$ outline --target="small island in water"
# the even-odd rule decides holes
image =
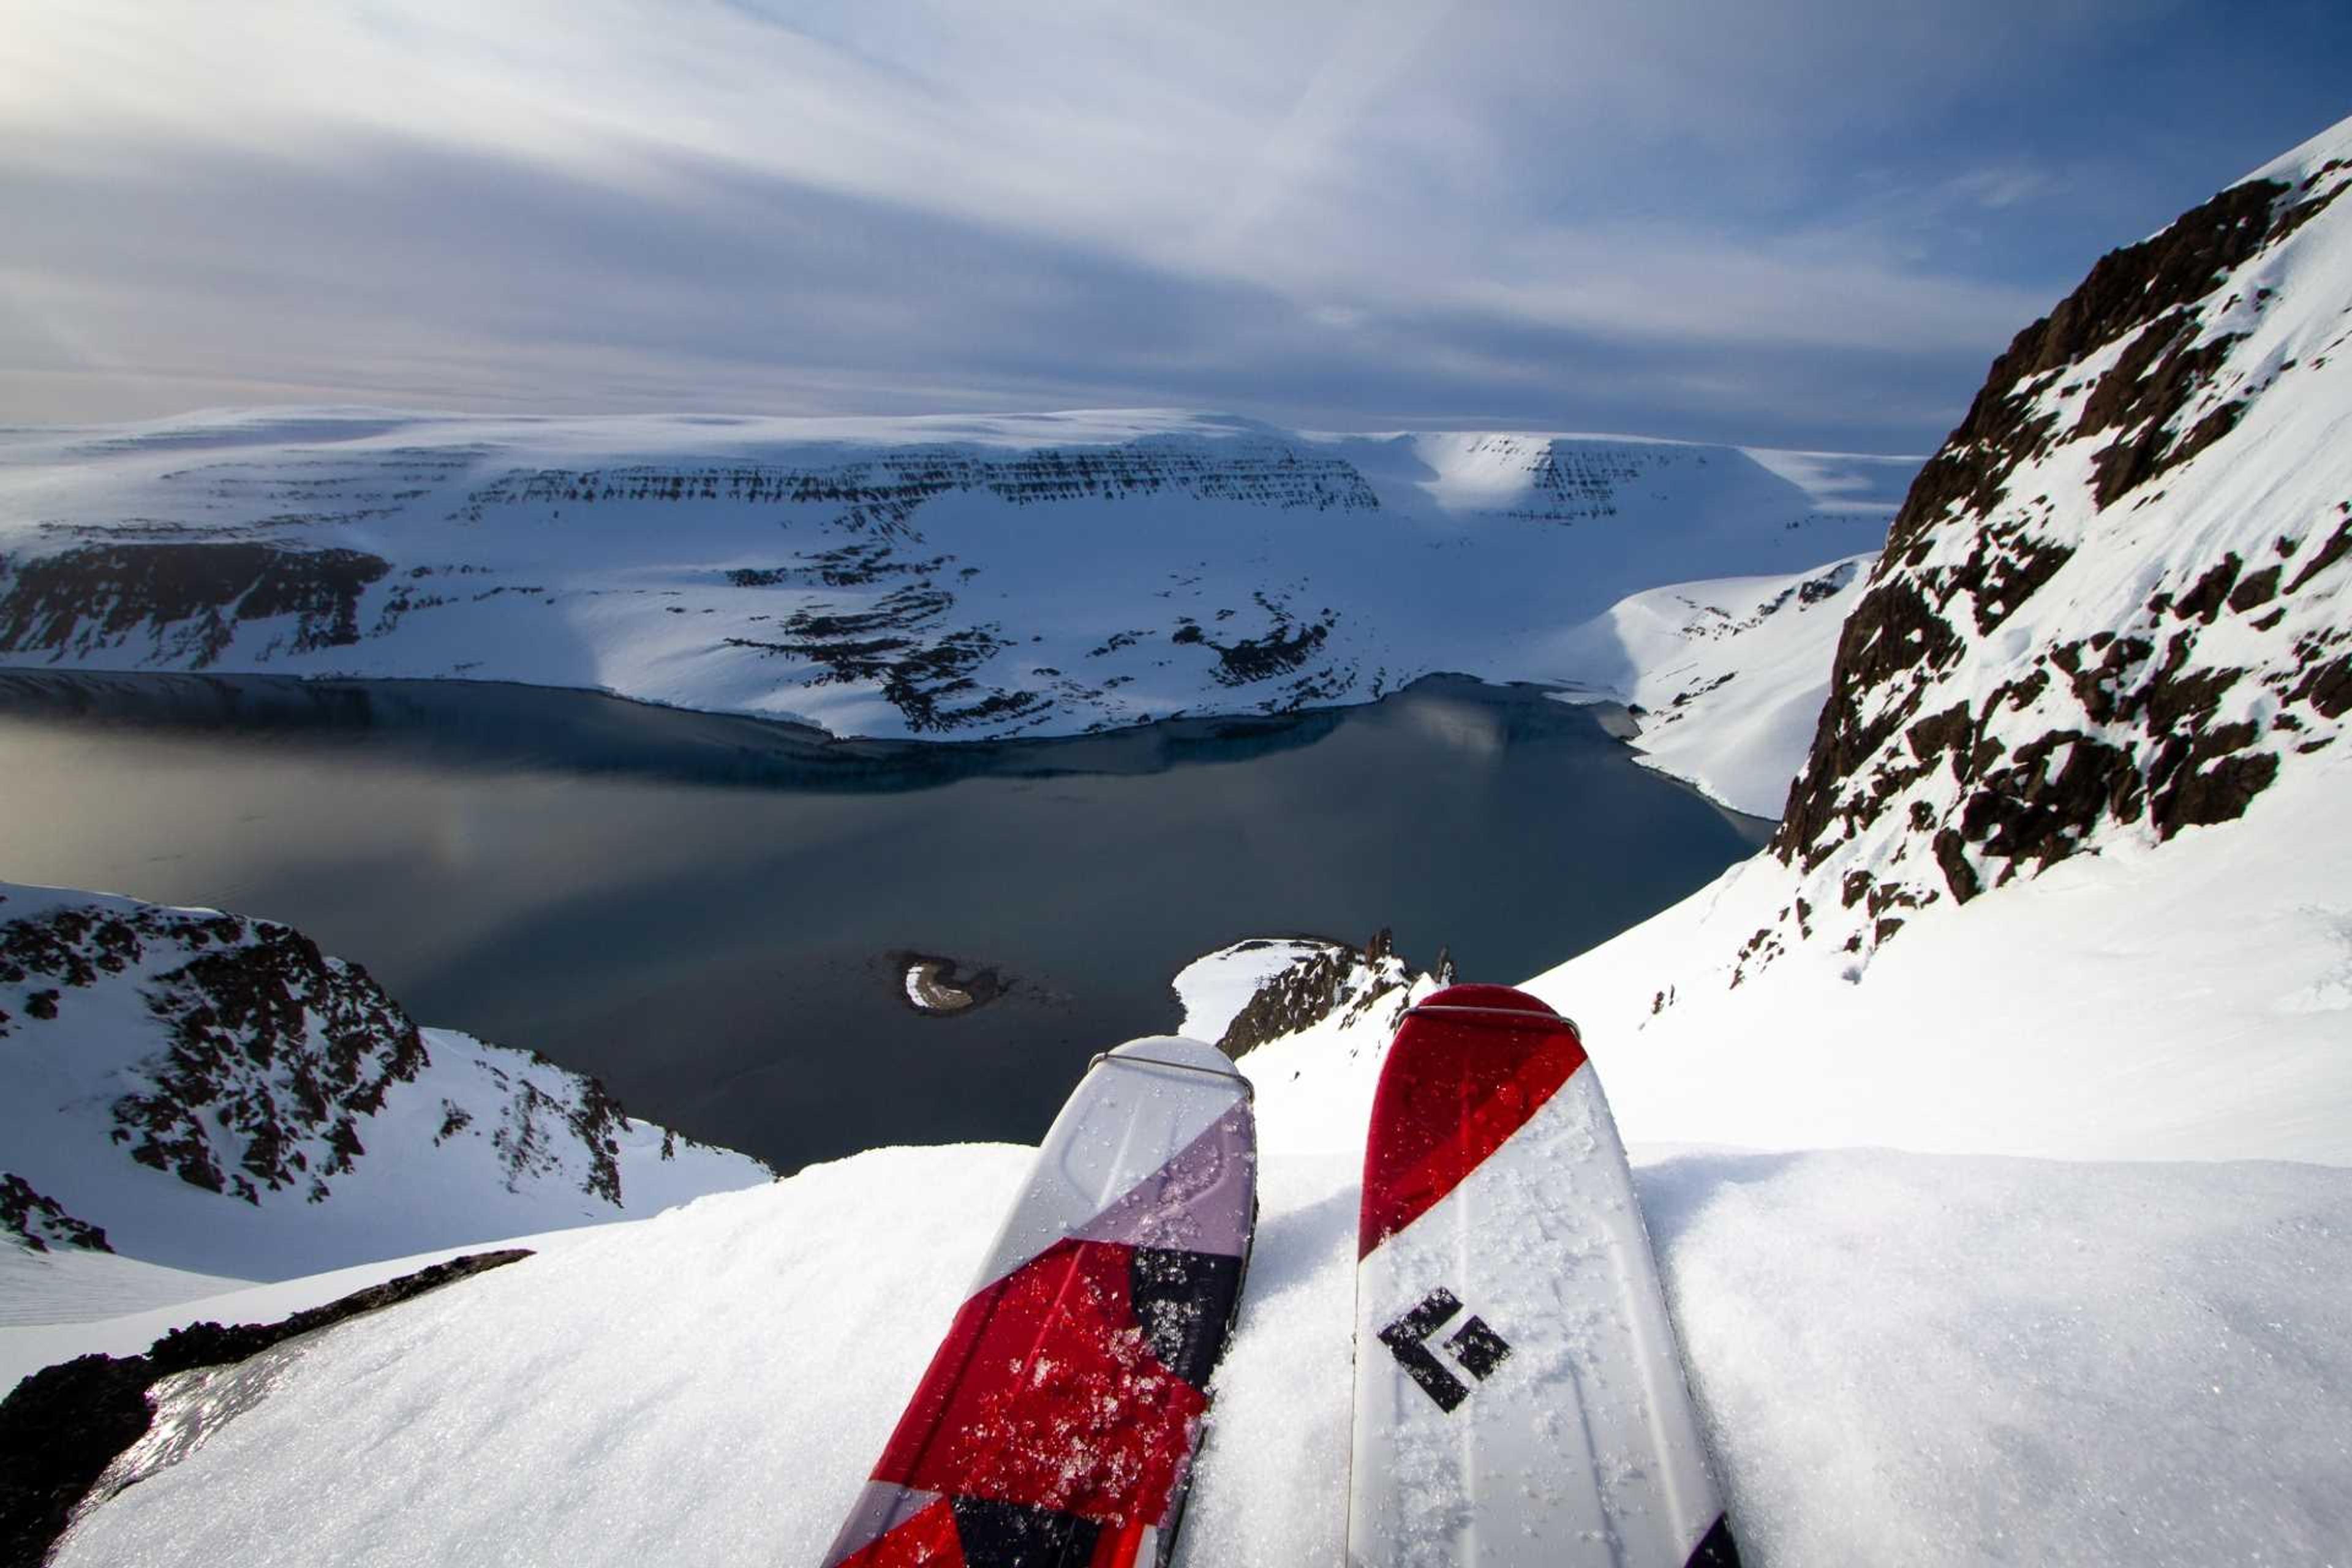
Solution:
[[[1004,982],[994,968],[976,968],[967,973],[960,960],[910,952],[891,953],[892,966],[902,974],[905,1000],[917,1013],[938,1017],[967,1012],[995,999],[1005,990]]]

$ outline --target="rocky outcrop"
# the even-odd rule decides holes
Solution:
[[[440,1094],[432,1147],[487,1142],[496,1179],[509,1192],[557,1184],[617,1208],[625,1203],[619,1144],[632,1120],[602,1084],[532,1055],[446,1037],[477,1054],[436,1067],[421,1029],[360,965],[326,955],[303,933],[279,923],[211,910],[170,909],[112,898],[13,888],[0,890],[0,1036],[26,1077],[7,1089],[13,1114],[51,1117],[93,1110],[89,1158],[124,1158],[229,1200],[257,1207],[281,1197],[320,1205],[367,1159],[394,1091]],[[50,1183],[31,1171],[0,1179],[0,1219],[23,1238],[105,1246],[104,1235],[40,1195]]]
[[[971,673],[1011,644],[995,623],[960,626],[948,618],[955,595],[925,581],[894,589],[862,610],[838,610],[824,605],[791,610],[772,637],[730,637],[727,646],[815,666],[810,685],[875,682],[914,734],[933,734],[1018,718],[1041,707],[1045,700],[1035,691],[983,687]]]
[[[41,1194],[14,1172],[0,1172],[0,1230],[14,1236],[19,1244],[33,1251],[48,1251],[53,1244],[101,1252],[111,1252],[103,1229],[73,1217],[55,1200]]]
[[[362,968],[326,956],[292,928],[222,913],[136,906],[55,908],[0,925],[0,995],[22,995],[26,1017],[12,1027],[78,1028],[84,1007],[103,1017],[117,985],[133,988],[163,1043],[130,1078],[138,1087],[112,1100],[110,1137],[134,1160],[207,1190],[255,1202],[263,1190],[296,1189],[318,1202],[363,1152],[360,1124],[381,1108],[390,1085],[413,1080],[428,1059],[418,1030]]]
[[[1350,1022],[1388,1010],[1391,1028],[1399,1021],[1415,985],[1433,977],[1411,966],[1394,952],[1392,933],[1384,927],[1361,949],[1339,942],[1325,942],[1264,981],[1230,1023],[1216,1045],[1236,1059],[1260,1046],[1334,1018]],[[1434,976],[1440,985],[1452,983],[1454,970],[1449,956],[1441,950]]]
[[[2323,281],[2352,258],[2352,205],[2336,208],[2352,176],[2344,128],[2187,214],[2159,235],[2108,255],[2051,315],[2018,334],[1943,449],[1920,472],[1839,647],[1831,697],[1771,847],[1808,889],[1742,951],[1742,964],[1762,961],[1820,926],[1857,954],[1894,936],[1913,911],[1947,899],[1960,902],[2126,834],[2159,843],[2188,828],[2231,821],[2299,759],[2334,745],[2352,699],[2352,466],[2341,439],[2352,307]]]

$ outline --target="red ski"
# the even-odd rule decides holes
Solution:
[[[1166,1563],[1173,1542],[1213,1371],[1230,1334],[1254,1226],[1255,1147],[1248,1086],[1221,1052],[1192,1040],[1163,1037],[1130,1042],[1098,1058],[1046,1136],[1028,1184],[825,1560],[826,1568],[1138,1568]]]
[[[1384,1060],[1367,1142],[1360,1223],[1356,1404],[1348,1545],[1351,1568],[1611,1563],[1620,1568],[1737,1567],[1622,1147],[1575,1026],[1538,999],[1502,986],[1458,985],[1440,991],[1409,1011]]]

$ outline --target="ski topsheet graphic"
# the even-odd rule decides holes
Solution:
[[[1349,1562],[1359,1567],[1598,1563],[1630,1568],[1738,1563],[1705,1456],[1621,1142],[1573,1026],[1537,999],[1503,986],[1459,985],[1438,992],[1408,1013],[1383,1066],[1368,1136],[1360,1224],[1355,1415],[1349,1529]]]
[[[1226,1345],[1251,1241],[1255,1205],[1255,1142],[1248,1085],[1219,1050],[1186,1038],[1133,1040],[1097,1059],[1050,1130],[1024,1190],[825,1560],[826,1568],[1120,1568],[1167,1562],[1207,1403],[1206,1381]]]

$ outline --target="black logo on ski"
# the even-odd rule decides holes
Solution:
[[[1463,1303],[1449,1290],[1442,1287],[1433,1289],[1415,1308],[1378,1332],[1407,1373],[1445,1412],[1452,1413],[1468,1396],[1469,1388],[1435,1357],[1424,1342],[1463,1310]],[[1512,1347],[1475,1314],[1444,1342],[1461,1366],[1478,1381],[1485,1381],[1508,1356]]]

